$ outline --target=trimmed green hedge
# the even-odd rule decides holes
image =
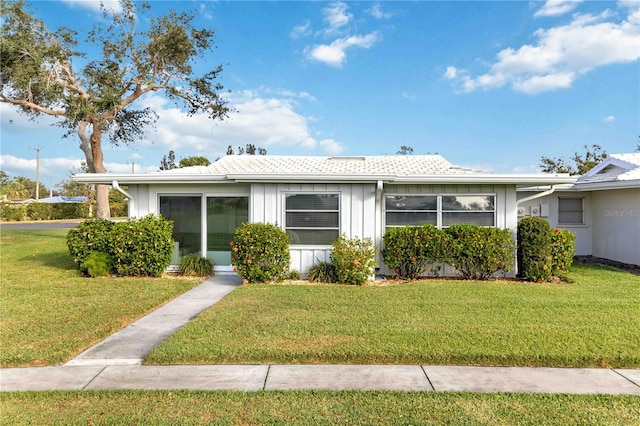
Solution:
[[[290,267],[289,237],[284,230],[274,224],[252,223],[247,222],[235,231],[233,239],[230,243],[232,247],[232,255],[231,262],[240,277],[248,283],[254,283],[280,281],[287,275]]]
[[[424,225],[422,226],[412,226],[388,228],[383,237],[384,247],[382,251],[383,260],[386,266],[391,269],[399,279],[415,280],[428,271],[435,272],[439,271],[434,266],[437,262],[441,262],[443,258],[443,234],[432,225]]]

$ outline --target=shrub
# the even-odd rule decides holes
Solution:
[[[241,227],[236,229],[233,240],[229,243],[232,247],[232,257],[231,262],[236,268],[237,274],[249,283],[277,281],[282,280],[288,272],[290,264],[289,238],[285,231],[273,224],[255,223],[244,223]]]
[[[310,269],[307,277],[310,282],[333,283],[337,282],[338,280],[335,267],[332,263],[325,261],[317,261]]]
[[[81,269],[85,270],[90,277],[109,277],[114,270],[114,262],[112,256],[106,252],[94,251],[88,257],[81,265]]]
[[[292,270],[291,270],[286,274],[285,278],[289,280],[299,280],[301,279],[301,275],[299,271],[294,269]]]
[[[343,235],[333,243],[330,258],[332,264],[334,265],[338,282],[352,284],[360,285],[366,282],[374,275],[375,265],[375,248],[370,238],[361,239],[355,238],[350,239]]]
[[[547,281],[551,278],[552,272],[552,231],[550,226],[544,219],[537,217],[525,217],[520,220],[517,230],[518,250],[518,267],[519,275],[527,280],[536,282]]]
[[[433,264],[441,261],[443,256],[442,232],[430,225],[412,226],[388,228],[383,237],[384,247],[382,254],[385,265],[393,271],[399,279],[416,279],[430,269],[433,273]]]
[[[129,219],[128,221],[115,223],[112,232],[112,239],[111,252],[114,257],[117,272],[121,275],[142,276],[150,276],[157,277],[162,275],[171,260],[173,245],[172,233],[173,227],[173,222],[160,216],[149,215],[139,219]]]
[[[52,217],[52,204],[44,203],[33,202],[28,204],[26,209],[27,211],[27,216],[32,220],[50,220]]]
[[[83,272],[88,272],[82,266],[92,252],[98,252],[111,253],[111,232],[113,228],[113,222],[103,219],[84,221],[67,232],[67,245],[70,253],[73,259],[80,267]]]
[[[7,221],[20,221],[25,220],[26,216],[26,205],[22,204],[0,203],[0,220]]]
[[[128,215],[128,204],[126,203],[110,203],[110,211],[111,217],[127,217]]]
[[[212,276],[214,271],[212,261],[207,258],[201,256],[196,254],[191,254],[183,257],[180,263],[180,274],[185,276],[204,277],[208,276]]]
[[[555,229],[551,236],[552,274],[557,275],[567,271],[573,261],[573,257],[575,253],[575,234],[568,230]]]
[[[508,272],[511,268],[514,258],[515,245],[512,240],[511,232],[507,229],[492,228],[473,225],[460,224],[451,226],[444,230],[447,239],[442,243],[446,246],[445,262],[455,268],[462,278],[470,280],[485,280],[492,276],[499,271]]]

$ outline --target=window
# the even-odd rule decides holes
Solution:
[[[472,224],[482,226],[495,226],[495,195],[466,195],[462,196],[446,195],[385,195],[385,227],[416,226],[430,224],[440,228],[456,224]]]
[[[174,221],[173,229],[174,251],[172,258],[172,264],[179,264],[181,258],[186,255],[191,254],[201,254],[201,230],[202,196],[160,196],[160,213],[163,217]]]
[[[558,211],[558,224],[580,225],[584,224],[584,211],[583,207],[584,205],[583,198],[559,198]]]
[[[411,226],[415,226],[427,224],[437,225],[437,205],[438,203],[437,196],[404,196],[388,195],[385,197],[386,227]]]
[[[292,244],[315,245],[331,245],[339,236],[339,193],[310,193],[308,194],[285,194],[285,230],[290,237]]]
[[[445,227],[455,224],[467,224],[483,226],[495,226],[495,196],[491,195],[489,196],[442,196],[442,226]]]

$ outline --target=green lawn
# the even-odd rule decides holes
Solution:
[[[1,394],[3,423],[12,425],[43,424],[85,425],[90,424],[136,424],[197,425],[201,424],[248,425],[280,424],[295,425],[404,425],[427,424],[486,425],[637,425],[640,417],[640,398],[630,396],[516,394],[491,394],[412,392],[328,392],[321,391],[291,392],[194,392],[190,391],[152,392],[135,391],[87,392],[46,392]]]
[[[640,367],[640,277],[602,267],[576,266],[571,271],[572,284],[536,284],[510,281],[470,282],[451,280],[435,280],[390,286],[292,285],[243,285],[151,352],[145,363],[152,364],[264,363],[442,364],[571,367]]]
[[[63,362],[162,304],[198,284],[196,279],[93,279],[81,277],[67,250],[65,229],[16,230],[12,229],[0,229],[0,296],[1,304],[0,363],[1,367],[52,365]]]

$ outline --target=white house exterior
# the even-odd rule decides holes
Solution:
[[[214,261],[217,273],[231,271],[229,243],[236,228],[246,221],[278,224],[291,236],[291,268],[304,273],[318,260],[327,260],[333,240],[344,233],[351,238],[371,238],[378,248],[382,248],[382,238],[387,227],[430,223],[440,228],[456,223],[469,223],[510,229],[515,237],[518,218],[517,191],[522,188],[572,183],[577,178],[566,175],[536,174],[501,174],[485,173],[455,166],[438,155],[350,157],[232,156],[224,157],[207,167],[199,166],[145,174],[82,174],[74,176],[76,182],[109,184],[117,188],[126,184],[130,217],[141,217],[148,214],[160,214],[173,220],[175,245],[173,263],[178,263],[180,256],[191,253],[201,253]],[[379,258],[380,273],[387,273]]]
[[[640,152],[632,154],[614,154],[585,174],[574,183],[569,185],[558,185],[553,192],[541,197],[519,203],[519,216],[534,215],[544,217],[552,227],[570,229],[576,236],[576,256],[592,256],[632,265],[640,265]],[[519,201],[537,192],[520,191],[518,195]]]

